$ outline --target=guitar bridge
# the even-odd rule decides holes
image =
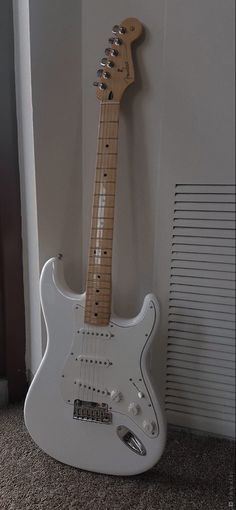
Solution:
[[[109,424],[112,422],[112,413],[108,409],[108,405],[104,403],[100,403],[84,401],[77,399],[74,402],[74,407],[73,418],[78,420]]]

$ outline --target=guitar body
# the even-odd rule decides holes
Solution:
[[[43,268],[40,285],[42,306],[47,329],[47,347],[44,357],[32,383],[25,402],[25,422],[31,436],[40,448],[56,459],[64,463],[87,470],[116,475],[133,475],[151,468],[159,459],[165,446],[166,432],[165,420],[159,398],[151,380],[148,355],[159,322],[159,306],[154,296],[150,294],[146,296],[141,311],[135,319],[123,320],[111,315],[109,324],[105,326],[89,325],[84,323],[85,294],[77,295],[68,290],[63,277],[62,261],[58,259],[50,259]]]

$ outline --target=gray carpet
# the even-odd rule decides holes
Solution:
[[[101,510],[195,510],[225,510],[229,508],[229,497],[233,466],[233,442],[215,438],[199,436],[182,431],[169,430],[167,447],[161,461],[151,470],[141,475],[125,478],[102,475],[86,472],[58,463],[38,449],[29,436],[24,426],[21,406],[13,406],[0,410],[0,510]]]

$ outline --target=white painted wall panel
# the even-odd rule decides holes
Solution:
[[[170,282],[176,317],[179,307],[179,288],[181,284],[182,304],[188,301],[189,307],[203,305],[203,324],[186,322],[181,332],[176,326],[174,337],[179,347],[199,340],[200,351],[215,352],[214,346],[224,345],[227,353],[232,346],[231,328],[225,327],[225,315],[221,315],[223,336],[219,339],[212,330],[216,312],[232,314],[234,292],[231,280],[222,276],[222,264],[228,264],[226,273],[233,271],[234,240],[232,226],[234,208],[230,188],[234,179],[234,2],[218,0],[149,0],[148,5],[141,0],[99,1],[30,0],[32,80],[33,96],[40,262],[59,251],[65,252],[67,280],[73,288],[79,289],[85,276],[92,186],[95,163],[98,105],[92,84],[113,25],[128,16],[137,16],[145,25],[145,36],[135,50],[136,83],[127,92],[122,104],[120,132],[117,205],[115,225],[114,266],[114,307],[117,314],[129,316],[137,313],[146,292],[153,290],[160,299],[162,316],[158,340],[153,350],[153,371],[164,393],[166,376],[169,299]],[[171,422],[227,434],[232,434],[232,422],[219,419],[214,427],[215,418],[184,413],[175,400],[175,409],[168,414]],[[217,388],[227,394],[232,368],[223,376],[220,365],[218,374],[208,371],[208,390]],[[170,383],[177,383],[180,376],[196,390],[203,378],[191,379],[186,365],[170,367]],[[218,189],[217,200],[212,198],[212,188],[216,184]],[[209,298],[209,285],[219,290]],[[199,209],[204,185],[204,210]],[[211,276],[209,264],[214,260],[215,267]],[[194,231],[197,236],[193,247],[191,235]],[[223,221],[227,221],[229,228],[226,235]],[[187,268],[183,263],[187,253],[189,257]],[[179,233],[173,235],[173,223]],[[200,341],[198,328],[203,328]],[[192,194],[191,185],[197,186]]]

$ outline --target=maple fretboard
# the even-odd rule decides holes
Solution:
[[[114,214],[116,183],[118,140],[119,112],[120,104],[115,102],[101,102],[100,109],[95,180],[93,200],[88,265],[86,292],[85,317],[85,323],[103,326],[108,324],[110,319],[111,309],[112,271],[112,249]]]

